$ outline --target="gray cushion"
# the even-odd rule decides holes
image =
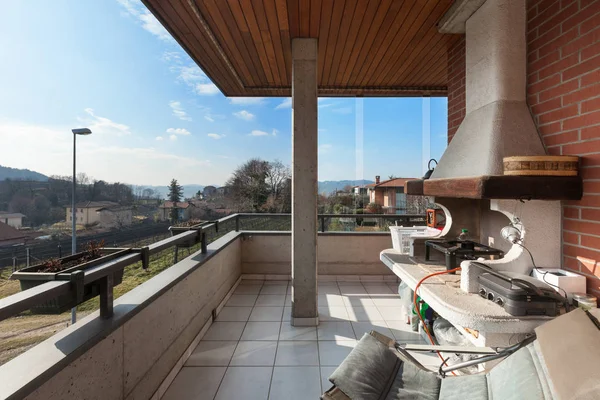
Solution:
[[[439,398],[441,400],[463,400],[467,399],[472,400],[488,400],[488,394],[487,379],[485,374],[476,374],[478,375],[452,376],[448,376],[442,380]]]
[[[405,360],[398,371],[396,377],[388,394],[385,398],[387,400],[437,400],[440,389],[440,380],[434,373],[424,370]]]

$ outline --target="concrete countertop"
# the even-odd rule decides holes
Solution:
[[[441,316],[453,324],[463,327],[490,333],[526,333],[531,332],[538,326],[553,318],[551,317],[516,317],[509,314],[500,306],[475,294],[463,292],[460,288],[460,272],[455,275],[446,274],[429,278],[419,287],[419,295],[426,302]],[[428,263],[420,259],[401,254],[394,250],[388,249],[380,252],[380,260],[389,268],[403,281],[414,290],[419,280],[434,272],[442,271],[446,269],[442,262]]]

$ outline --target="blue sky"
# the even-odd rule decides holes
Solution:
[[[287,98],[225,98],[141,3],[135,0],[62,0],[44,1],[22,0],[3,3],[0,23],[0,165],[31,169],[47,174],[71,175],[72,127],[89,126],[94,133],[77,141],[78,169],[97,179],[135,184],[164,185],[173,177],[185,184],[223,184],[235,167],[253,156],[291,163],[291,109]],[[356,98],[326,98],[319,101],[319,180],[374,179],[374,175],[417,176],[423,174],[423,98],[366,98],[362,100],[364,157],[361,163],[356,156]],[[445,148],[447,127],[446,98],[431,98],[431,157],[439,158]]]

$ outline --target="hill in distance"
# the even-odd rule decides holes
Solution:
[[[47,181],[48,177],[40,173],[26,169],[21,169],[2,166],[0,164],[0,182],[6,179],[19,180]]]
[[[347,186],[357,186],[369,184],[374,183],[374,181],[368,180],[342,180],[338,181],[318,181],[318,192],[321,194],[329,194],[337,190],[343,190]]]

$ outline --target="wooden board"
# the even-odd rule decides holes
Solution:
[[[419,96],[423,95],[444,96],[447,91],[447,48],[461,36],[438,33],[436,25],[453,2],[452,0],[176,0],[141,0],[226,96],[291,96],[291,39],[301,37],[317,38],[319,42],[318,67],[318,89],[321,96]]]
[[[577,176],[572,177],[520,176],[486,176],[457,178],[420,180],[408,181],[405,187],[405,193],[409,194],[456,198],[485,199],[521,199],[544,200],[580,200],[583,195],[583,185],[581,177]],[[418,189],[422,184],[422,190]]]

